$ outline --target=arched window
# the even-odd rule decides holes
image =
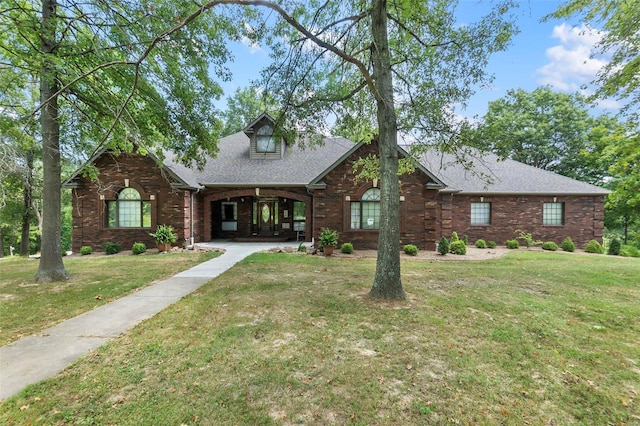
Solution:
[[[140,194],[136,189],[128,187],[122,190],[118,195],[117,200],[107,201],[108,217],[108,227],[121,228],[151,228],[151,201],[142,201]]]
[[[351,203],[351,229],[379,229],[380,221],[380,188],[371,188],[364,193],[360,201],[355,201]]]
[[[275,139],[273,135],[273,127],[267,124],[260,127],[256,133],[257,138],[256,145],[256,152],[261,153],[271,153],[276,152]]]

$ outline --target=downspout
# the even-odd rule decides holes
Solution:
[[[310,190],[308,185],[306,189],[307,192],[311,197],[311,241],[312,247],[315,247],[315,237],[314,233],[315,225],[314,220],[315,222],[315,214],[314,210],[315,204],[315,200],[314,193]]]
[[[200,189],[201,188],[196,188],[196,191],[191,191],[190,202],[190,246],[193,247],[195,246],[194,225],[194,198],[197,193],[199,193]]]

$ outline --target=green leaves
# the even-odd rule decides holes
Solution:
[[[185,1],[157,1],[150,5],[137,2],[96,0],[85,4],[61,2],[52,21],[54,50],[46,59],[57,73],[60,83],[61,132],[63,144],[71,151],[91,151],[108,140],[113,147],[133,141],[149,146],[157,145],[180,152],[183,162],[199,159],[202,153],[215,154],[215,141],[222,129],[212,102],[223,93],[218,80],[229,80],[230,74],[225,64],[231,59],[227,41],[239,38],[245,29],[239,23],[256,15],[240,8],[218,10],[185,26],[187,18],[202,11],[194,3]],[[44,57],[39,51],[40,13],[30,2],[2,0],[1,8],[8,11],[1,24],[0,61],[9,64],[16,76],[36,76]],[[27,79],[13,78],[0,91],[18,93],[30,84]]]
[[[457,116],[452,113],[451,105],[463,105],[476,89],[492,80],[485,70],[488,57],[494,52],[505,49],[516,30],[508,10],[518,5],[512,1],[499,2],[491,12],[474,23],[457,24],[455,12],[457,1],[441,0],[427,3],[405,0],[387,4],[389,49],[395,106],[400,131],[413,136],[420,143],[445,145],[459,130]],[[308,4],[296,10],[296,19],[316,36],[340,50],[340,55],[311,43],[308,38],[288,28],[281,38],[272,39],[273,63],[264,73],[263,84],[283,107],[283,118],[290,127],[326,132],[330,122],[334,123],[333,132],[359,142],[369,140],[378,131],[376,122],[377,96],[373,88],[379,77],[373,69],[371,21],[371,2],[327,2],[320,5]]]
[[[616,120],[606,116],[598,117],[591,116],[585,99],[581,95],[557,93],[548,88],[539,88],[531,92],[527,92],[521,89],[509,91],[506,97],[491,102],[483,123],[479,126],[476,144],[479,148],[491,151],[504,158],[510,158],[533,166],[552,171],[581,180],[597,183],[603,178],[606,168],[597,160],[603,148],[602,139],[617,131],[620,125]]]
[[[638,10],[640,10],[640,0],[621,1],[569,0],[548,17],[565,18],[576,16],[593,27],[602,29],[602,37],[598,45],[599,53],[607,55],[611,58],[605,67],[601,70],[595,83],[599,86],[597,91],[592,98],[598,98],[605,99],[611,97],[627,102],[622,111],[638,115],[637,108],[640,104],[640,30],[638,26]]]

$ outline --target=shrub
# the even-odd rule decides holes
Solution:
[[[82,246],[80,249],[80,254],[84,256],[84,255],[88,255],[92,253],[93,251],[92,247],[90,246]]]
[[[640,249],[632,245],[621,245],[621,247],[619,253],[620,256],[629,257],[640,257]]]
[[[466,246],[468,243],[468,237],[465,233],[465,236],[464,234],[461,240],[465,243]]]
[[[437,250],[439,254],[444,255],[446,255],[450,250],[450,245],[449,241],[446,237],[442,237],[437,246]]]
[[[604,251],[601,245],[598,241],[594,240],[590,240],[584,247],[584,251],[588,253],[593,253],[600,254],[604,253]]]
[[[177,240],[177,236],[174,231],[174,227],[167,225],[157,225],[155,233],[148,234],[155,239],[158,244],[169,243],[175,243]]]
[[[570,252],[574,252],[575,250],[575,245],[570,237],[566,237],[563,241],[561,245],[562,250],[565,251]]]
[[[412,244],[406,244],[403,249],[405,253],[409,255],[416,256],[418,252],[418,247]]]
[[[454,241],[458,241],[459,239],[458,235],[456,231],[452,232],[452,233],[450,242],[453,243]]]
[[[118,253],[121,251],[121,246],[119,243],[111,242],[106,242],[104,245],[104,250],[107,255],[110,255]]]
[[[555,242],[551,241],[549,241],[542,243],[542,246],[541,246],[543,250],[556,251],[558,248],[557,244]]]
[[[307,247],[301,242],[298,247],[297,250],[299,252],[307,253]]]
[[[487,247],[485,240],[481,239],[479,239],[475,241],[475,247],[483,249]]]
[[[341,252],[345,254],[350,254],[354,252],[353,244],[349,242],[345,242],[347,243],[343,243],[341,247]]]
[[[505,244],[508,249],[517,249],[519,248],[519,244],[517,240],[516,239],[506,240]]]
[[[542,241],[536,240],[534,240],[532,235],[531,233],[527,233],[521,230],[516,230],[516,233],[518,233],[517,239],[518,239],[522,240],[525,244],[527,248],[529,248],[536,245],[542,244]]]
[[[320,236],[319,241],[320,248],[324,248],[325,246],[329,246],[336,247],[338,244],[338,232],[327,228],[322,228]]]
[[[466,246],[463,240],[457,240],[456,241],[452,241],[450,245],[450,251],[455,254],[458,255],[462,255],[466,254]]]
[[[615,237],[610,241],[608,249],[607,254],[612,255],[618,255],[620,254],[621,244],[620,240],[616,237]]]
[[[141,242],[135,242],[132,246],[132,251],[134,255],[138,255],[143,253],[146,252],[147,248],[145,244]]]
[[[497,245],[495,241],[488,241],[487,243],[487,247],[491,249],[496,248]]]

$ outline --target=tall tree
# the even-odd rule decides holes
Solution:
[[[0,0],[1,17],[0,58],[2,64],[40,81],[40,106],[33,114],[39,115],[44,171],[42,254],[36,279],[43,282],[63,280],[69,277],[62,262],[60,239],[61,151],[65,148],[60,141],[77,142],[82,149],[96,149],[100,146],[128,150],[136,143],[143,151],[157,146],[173,150],[184,162],[201,159],[202,153],[215,154],[215,142],[221,128],[212,101],[222,93],[214,78],[230,78],[224,65],[229,56],[225,40],[240,37],[234,22],[243,20],[244,10],[222,10],[206,21],[190,22],[188,17],[197,6],[191,2],[162,0],[152,3],[123,0],[59,1]],[[14,80],[6,84],[14,91],[20,81]]]
[[[475,145],[481,149],[493,152],[503,158],[510,158],[539,168],[556,172],[566,176],[593,183],[601,183],[607,172],[608,165],[597,159],[602,153],[605,139],[610,135],[619,131],[622,126],[616,119],[606,116],[595,117],[591,115],[585,98],[578,94],[568,94],[555,92],[546,86],[530,92],[520,89],[508,91],[505,97],[489,103],[488,110],[474,135]]]
[[[636,126],[626,132],[614,135],[603,151],[605,161],[610,164],[609,169],[611,179],[609,185],[613,191],[608,198],[606,206],[609,214],[607,220],[607,226],[614,228],[621,227],[623,231],[624,242],[627,243],[629,239],[629,229],[640,224],[640,134]]]
[[[249,87],[237,89],[232,96],[228,98],[226,108],[222,113],[221,119],[224,123],[224,127],[222,131],[222,135],[229,135],[241,131],[245,126],[265,111],[274,116],[278,114],[279,106],[275,100],[267,93],[256,87]]]
[[[548,17],[559,18],[568,18],[574,16],[594,27],[602,30],[602,37],[598,44],[599,53],[608,55],[612,58],[599,73],[596,82],[598,89],[594,97],[604,99],[614,97],[627,102],[623,110],[637,115],[637,108],[640,103],[640,29],[638,25],[639,19],[640,1],[636,0],[616,1],[582,0],[569,0],[562,5]]]
[[[598,45],[599,49],[598,53],[608,55],[611,59],[599,73],[595,82],[597,90],[592,99],[606,99],[612,97],[626,103],[620,113],[629,114],[630,120],[637,123],[639,114],[638,109],[640,102],[640,28],[638,24],[639,18],[640,0],[618,1],[569,0],[557,9],[550,17],[559,18],[577,17],[580,21],[602,30],[602,37]],[[610,144],[605,151],[605,156],[611,164],[610,169],[613,179],[612,183],[614,190],[607,203],[608,211],[618,213],[608,219],[609,224],[615,221],[623,224],[626,242],[628,226],[640,222],[640,201],[637,196],[640,192],[640,170],[638,166],[640,151],[638,147],[638,132],[636,128],[624,133]]]
[[[304,133],[307,141],[326,131],[335,105],[366,93],[359,99],[375,105],[369,109],[375,111],[375,132],[379,134],[379,155],[381,182],[381,215],[376,272],[370,296],[374,298],[403,299],[399,255],[399,212],[397,131],[409,132],[417,141],[450,147],[458,123],[450,106],[464,103],[476,89],[491,80],[484,70],[489,56],[494,52],[505,48],[515,30],[508,13],[514,2],[508,1],[501,2],[477,23],[457,25],[455,15],[456,2],[448,0],[421,1],[405,0],[390,2],[383,0],[348,2],[337,1],[311,2],[302,0],[283,3],[264,0],[219,0],[205,3],[201,8],[206,11],[222,4],[264,7],[276,12],[281,19],[276,25],[274,36],[267,38],[271,43],[274,62],[264,73],[264,85],[283,107],[281,113],[276,119],[277,128],[283,133]]]
[[[29,254],[30,231],[34,216],[39,216],[34,209],[35,201],[34,172],[36,163],[40,164],[35,135],[37,125],[30,115],[37,103],[36,98],[37,92],[28,74],[24,74],[17,70],[5,66],[0,68],[0,87],[5,88],[0,93],[0,140],[2,152],[0,159],[0,181],[10,175],[22,182],[22,205],[21,224],[15,223],[11,226],[21,228],[21,233],[19,253],[24,256]],[[4,186],[0,188],[1,195],[4,199],[6,191],[13,185]],[[0,201],[0,209],[5,207]]]

